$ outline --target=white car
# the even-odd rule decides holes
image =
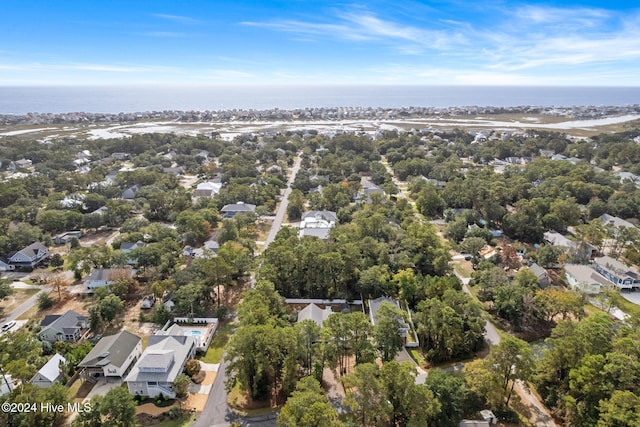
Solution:
[[[1,329],[3,332],[6,331],[10,330],[14,325],[15,327],[16,321],[11,321],[4,324]]]

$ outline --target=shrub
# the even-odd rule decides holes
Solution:
[[[192,378],[197,375],[200,371],[201,370],[201,366],[198,360],[194,359],[191,359],[186,362],[185,367],[185,373]]]
[[[38,299],[38,306],[40,310],[42,310],[50,307],[53,306],[53,300],[49,294],[45,292],[43,292],[38,295],[37,301]]]

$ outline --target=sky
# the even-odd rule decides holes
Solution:
[[[640,86],[640,4],[633,1],[571,1],[561,2],[515,1],[394,1],[341,2],[306,0],[251,1],[215,0],[109,0],[2,0],[0,11],[0,86],[67,85],[326,85],[331,84],[434,85]]]

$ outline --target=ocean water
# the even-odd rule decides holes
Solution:
[[[334,107],[379,107],[383,108],[418,107],[437,107],[482,106],[504,107],[521,106],[563,107],[580,106],[620,106],[640,104],[640,87],[498,87],[476,86],[290,86],[172,87],[132,86],[106,87],[0,87],[0,114],[91,112],[96,113],[121,113],[173,110],[218,110],[249,109],[262,110],[278,108],[286,109]]]

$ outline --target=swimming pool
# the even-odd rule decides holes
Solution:
[[[196,330],[192,330],[191,333],[192,336],[199,336],[201,335],[201,331]]]

